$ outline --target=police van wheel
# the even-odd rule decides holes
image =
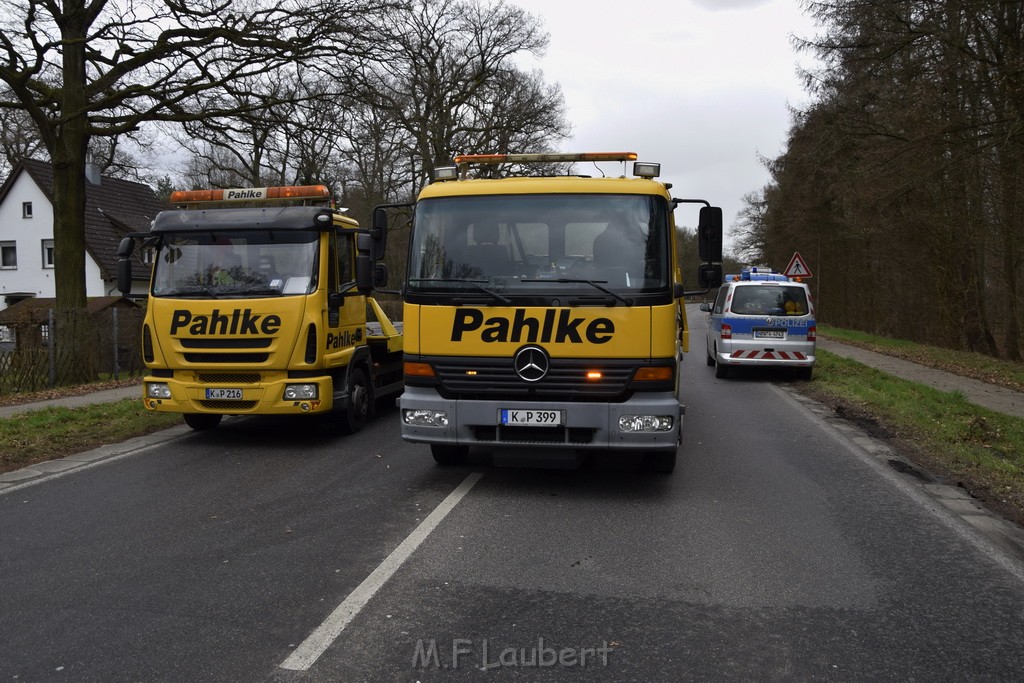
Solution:
[[[677,451],[664,452],[666,451],[657,451],[645,453],[644,461],[645,469],[652,472],[663,473],[672,473],[675,467],[677,458]]]
[[[215,428],[220,422],[222,418],[221,414],[201,413],[186,413],[183,415],[185,423],[192,429],[198,431],[202,431]]]
[[[468,455],[469,447],[465,446],[441,445],[434,444],[430,446],[433,458],[439,466],[452,466],[464,463]]]
[[[798,380],[806,381],[810,381],[812,379],[813,371],[813,366],[811,367],[804,367],[796,369],[796,376]]]
[[[716,378],[727,378],[729,373],[729,367],[717,360],[715,362],[715,374]]]
[[[715,364],[715,359],[710,353],[706,353],[706,362],[707,366],[714,366]]]
[[[360,431],[366,422],[370,407],[370,392],[365,373],[360,367],[353,367],[348,374],[348,386],[349,402],[342,414],[339,421],[339,426],[343,432],[350,434]]]

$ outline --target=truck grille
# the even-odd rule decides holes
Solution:
[[[256,384],[260,382],[263,377],[258,373],[219,373],[201,372],[197,374],[197,380],[202,383],[217,384]]]
[[[182,355],[186,361],[192,363],[246,363],[253,364],[266,362],[269,357],[269,353],[240,352],[236,353],[207,353],[187,352]]]
[[[240,412],[254,409],[258,402],[254,401],[208,400],[199,401],[200,405],[207,409],[211,410],[229,412]]]
[[[492,442],[511,445],[518,444],[570,444],[579,445],[591,443],[595,430],[588,428],[545,427],[511,426],[474,426],[474,435],[476,440],[483,443]]]
[[[522,380],[514,371],[512,358],[464,358],[437,357],[428,359],[434,367],[442,395],[464,398],[521,397],[582,400],[607,400],[625,394],[634,372],[643,363],[638,360],[618,360],[612,359],[592,360],[552,358],[549,372],[542,380],[532,383]],[[603,377],[598,381],[588,380],[587,371],[600,371]]]

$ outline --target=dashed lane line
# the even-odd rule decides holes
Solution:
[[[472,473],[417,526],[415,530],[358,586],[348,596],[279,666],[284,669],[300,671],[308,670],[336,639],[374,595],[391,577],[470,490],[484,474]]]

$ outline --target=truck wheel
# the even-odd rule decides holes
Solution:
[[[348,374],[348,387],[349,401],[348,406],[343,412],[339,421],[339,425],[342,431],[349,434],[355,433],[362,429],[366,422],[370,404],[370,392],[364,371],[359,367],[352,367]]]
[[[439,466],[452,466],[464,463],[468,455],[469,446],[439,445],[435,444],[430,446],[433,458]]]
[[[675,467],[677,458],[676,451],[657,451],[645,453],[644,461],[645,469],[652,472],[663,473],[672,473]]]
[[[223,415],[208,413],[186,413],[183,415],[185,423],[192,429],[198,431],[202,431],[215,428],[221,421]]]

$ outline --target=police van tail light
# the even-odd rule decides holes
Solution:
[[[723,322],[721,330],[721,339],[731,339],[732,333],[731,329],[731,325]]]
[[[807,341],[811,342],[816,341],[816,326],[810,326],[807,331]]]

